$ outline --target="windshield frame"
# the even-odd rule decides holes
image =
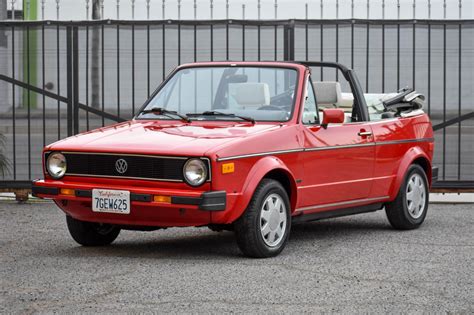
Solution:
[[[149,118],[139,117],[140,113],[145,109],[154,98],[166,85],[178,72],[185,69],[200,68],[209,68],[213,67],[220,68],[228,68],[233,67],[244,68],[242,67],[251,68],[277,68],[294,70],[296,73],[293,102],[291,114],[287,120],[259,120],[255,119],[255,123],[262,122],[284,123],[291,121],[295,116],[295,112],[299,110],[296,103],[297,97],[299,92],[301,71],[296,64],[289,63],[285,64],[281,64],[276,60],[276,64],[269,62],[242,63],[238,62],[217,62],[214,64],[210,63],[196,64],[187,64],[176,67],[154,91],[140,108],[136,115],[134,115],[133,120],[163,120],[167,121],[180,120],[178,119],[161,118],[151,117]],[[229,122],[242,122],[241,120],[229,117],[229,119],[194,119],[190,116],[191,123],[196,121],[217,122],[225,121]],[[187,113],[179,113],[184,115]],[[209,116],[214,118],[213,116]]]

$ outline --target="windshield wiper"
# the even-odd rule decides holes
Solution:
[[[153,108],[145,110],[143,110],[138,114],[145,114],[152,113],[158,115],[162,115],[171,118],[173,118],[173,115],[179,117],[180,119],[181,120],[185,122],[191,122],[191,120],[185,115],[183,115],[175,111],[171,111],[160,107],[153,107]]]
[[[254,119],[250,117],[236,115],[232,113],[225,113],[212,110],[214,111],[205,111],[201,113],[189,113],[186,115],[190,117],[203,116],[222,116],[238,118],[243,120],[251,122],[253,124],[255,124],[255,119]]]

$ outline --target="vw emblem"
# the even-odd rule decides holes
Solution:
[[[115,163],[115,167],[117,172],[121,174],[123,174],[127,171],[128,167],[128,166],[127,162],[123,159],[118,159]]]

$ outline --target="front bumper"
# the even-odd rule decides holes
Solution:
[[[175,195],[170,194],[171,200],[170,204],[178,206],[197,206],[198,210],[211,211],[222,211],[226,209],[226,203],[227,195],[225,191],[210,191],[204,192],[197,196]],[[74,196],[60,194],[62,185],[52,186],[51,185],[47,186],[41,185],[39,181],[34,181],[32,188],[32,195],[39,198],[64,199],[68,199],[76,197],[78,200],[91,199],[92,197],[92,189],[72,188],[70,189],[74,189]],[[130,200],[135,202],[154,204],[153,199],[153,195],[165,195],[170,193],[157,190],[155,194],[147,193],[139,193],[131,191],[130,194]],[[113,190],[118,188],[109,188]]]

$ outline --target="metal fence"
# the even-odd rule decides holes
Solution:
[[[70,135],[131,118],[136,110],[175,66],[186,62],[216,60],[314,60],[337,61],[356,69],[365,91],[369,93],[391,92],[406,86],[412,86],[427,96],[427,110],[435,126],[436,149],[434,163],[440,167],[440,181],[437,187],[454,188],[474,188],[474,42],[474,20],[286,20],[264,21],[223,20],[201,21],[106,21],[64,22],[53,21],[35,22],[0,22],[0,131],[6,138],[5,153],[10,162],[9,171],[0,182],[0,186],[11,188],[29,187],[31,179],[42,177],[41,150],[44,145]],[[330,79],[335,75],[329,71],[314,74],[320,79]]]

